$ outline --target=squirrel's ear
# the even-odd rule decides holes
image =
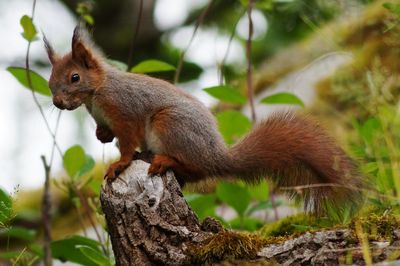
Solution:
[[[72,58],[78,63],[84,67],[88,69],[96,68],[98,67],[98,63],[95,57],[88,47],[85,45],[84,38],[82,28],[79,26],[77,26],[74,31],[73,37],[72,40]]]
[[[47,51],[48,57],[52,65],[54,65],[58,57],[54,51],[54,50],[47,39],[46,36],[43,36],[43,39],[46,51]]]

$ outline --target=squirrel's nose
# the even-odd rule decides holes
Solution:
[[[53,98],[53,104],[58,108],[62,110],[65,109],[65,104],[61,96],[59,95],[54,95]]]

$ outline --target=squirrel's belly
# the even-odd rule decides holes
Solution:
[[[145,134],[145,139],[146,149],[154,154],[163,154],[164,152],[163,146],[161,141],[159,138],[152,129],[149,123],[146,123]]]

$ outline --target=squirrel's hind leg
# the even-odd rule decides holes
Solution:
[[[170,156],[166,155],[154,155],[150,166],[148,172],[151,175],[161,174],[159,175],[165,174],[167,170],[172,170],[182,188],[187,181],[196,181],[202,179],[203,175],[197,170],[182,163],[178,161],[174,158]]]

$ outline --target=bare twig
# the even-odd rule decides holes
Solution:
[[[236,30],[238,23],[243,15],[246,11],[246,9],[244,9],[243,12],[241,12],[238,18],[233,27],[228,43],[227,50],[226,50],[223,58],[220,64],[220,71],[219,84],[221,85],[223,84],[224,70],[224,66],[226,63],[227,57],[228,57],[231,45],[232,42],[235,35]]]
[[[214,0],[210,0],[209,4],[207,6],[202,12],[198,18],[196,22],[194,30],[187,46],[182,52],[179,59],[174,78],[174,83],[176,84],[179,80],[185,55],[187,51],[191,45],[197,32],[199,27],[203,24],[204,19],[208,12],[211,8],[214,2]]]
[[[100,234],[97,229],[95,221],[94,221],[92,216],[91,213],[92,212],[86,198],[82,193],[79,188],[72,184],[73,188],[75,192],[78,196],[83,207],[87,217],[95,233],[98,240],[101,245],[104,254],[107,254],[107,250],[104,245],[101,237]]]
[[[143,10],[143,0],[140,0],[139,4],[139,8],[138,15],[136,22],[135,29],[132,39],[129,52],[128,59],[128,71],[132,66],[132,60],[134,48],[135,43],[139,32],[141,21]]]
[[[275,194],[273,188],[272,190],[272,186],[268,186],[270,187],[270,192],[269,194],[272,207],[273,208],[275,221],[278,221],[279,220],[279,216],[277,208],[277,205],[275,199]]]
[[[52,266],[52,258],[50,246],[51,238],[51,216],[50,211],[51,213],[50,188],[50,175],[51,167],[46,161],[45,156],[42,155],[41,157],[45,171],[45,180],[43,196],[42,201],[42,219],[44,227],[44,241],[43,245],[44,253],[44,266]]]
[[[253,90],[252,73],[252,69],[251,54],[252,46],[253,24],[251,14],[253,6],[253,0],[249,0],[248,8],[247,10],[249,22],[249,26],[248,31],[249,29],[248,37],[246,45],[247,65],[247,88],[249,103],[251,111],[251,116],[253,123],[256,121],[256,115],[255,111],[253,94],[254,94]]]

